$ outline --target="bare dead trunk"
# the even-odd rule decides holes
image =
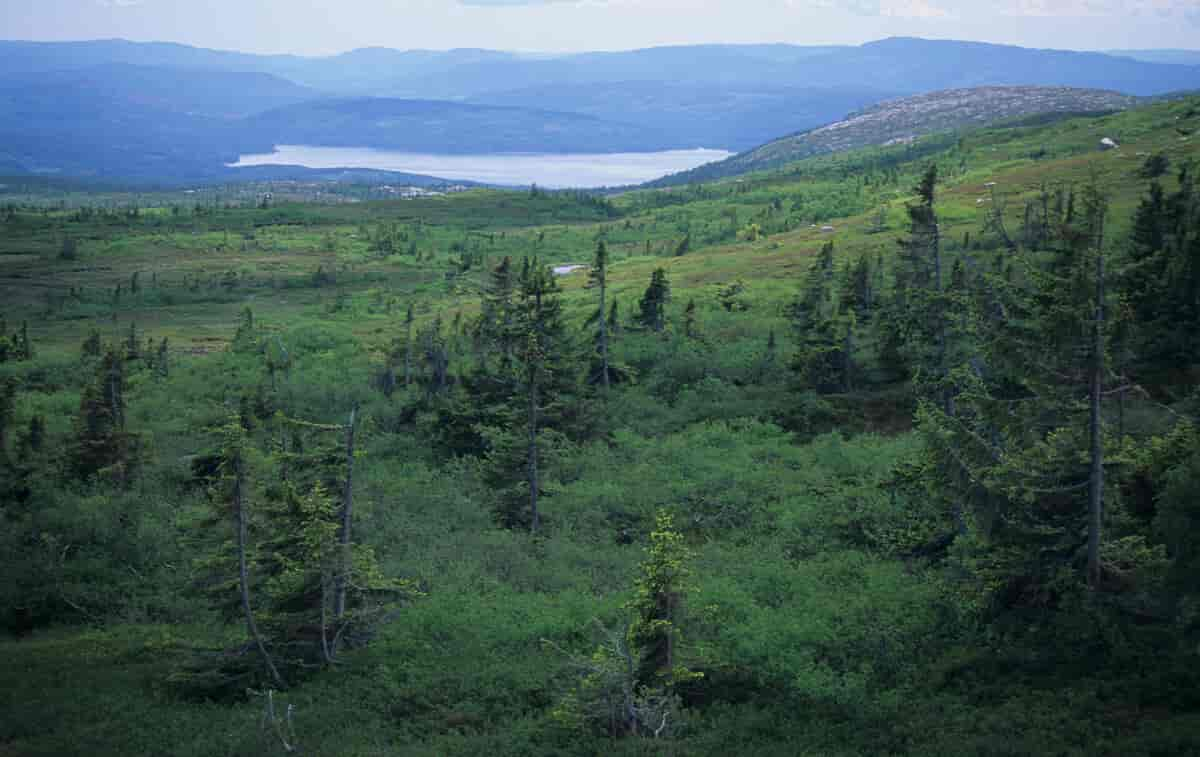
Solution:
[[[335,585],[334,615],[336,620],[341,620],[345,612],[346,598],[346,587],[352,567],[351,548],[353,505],[353,481],[355,436],[357,417],[357,406],[350,411],[346,440],[346,477],[343,495],[342,520],[339,532],[339,562]]]
[[[261,656],[272,678],[280,688],[287,688],[263,642],[255,621],[250,600],[250,594],[248,581],[247,544],[248,519],[246,513],[244,493],[245,477],[242,458],[239,450],[233,460],[235,476],[233,496],[237,535],[237,550],[239,566],[239,592],[248,634]]]

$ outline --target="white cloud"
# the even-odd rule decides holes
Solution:
[[[897,18],[979,17],[994,16],[1040,18],[1102,18],[1125,17],[1166,20],[1182,18],[1195,22],[1200,20],[1200,7],[1195,0],[991,0],[985,4],[974,0],[786,0],[790,7],[808,7],[874,17]]]
[[[502,7],[517,6],[540,5],[559,2],[571,2],[575,0],[456,0],[461,5],[487,7]]]

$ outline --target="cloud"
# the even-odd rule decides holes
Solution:
[[[570,2],[573,0],[458,0],[459,5],[463,5],[481,7],[508,7],[551,4],[552,3]]]
[[[906,18],[973,17],[992,15],[1011,17],[1090,18],[1134,17],[1167,20],[1181,18],[1194,22],[1200,21],[1200,10],[1194,0],[993,0],[985,6],[974,0],[787,0],[788,5],[813,7],[871,17]]]

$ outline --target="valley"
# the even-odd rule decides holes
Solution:
[[[1185,754],[1196,749],[1194,623],[1159,602],[1193,603],[1191,527],[1195,366],[1164,356],[1200,331],[1189,303],[1200,277],[1184,261],[1152,300],[1180,304],[1175,329],[1132,314],[1137,342],[1113,343],[1111,388],[1140,387],[1102,400],[1109,484],[1101,586],[1085,581],[1086,491],[1045,492],[1045,476],[1075,475],[1086,412],[1029,378],[1040,361],[1065,361],[1090,317],[1085,293],[1044,279],[1059,265],[1090,273],[1088,248],[1061,246],[1056,228],[1080,228],[1094,186],[1107,200],[1106,255],[1122,271],[1149,219],[1173,206],[1193,215],[1155,251],[1196,249],[1195,204],[1187,205],[1200,99],[1184,98],[1109,113],[989,127],[825,154],[720,181],[603,196],[571,191],[477,189],[418,199],[296,203],[259,195],[114,192],[68,206],[33,194],[3,207],[0,277],[9,350],[0,372],[15,401],[5,413],[5,624],[20,636],[0,643],[13,664],[0,673],[0,744],[15,755],[283,753],[265,698],[295,710],[283,740],[316,754],[822,754]],[[933,165],[942,259],[953,283],[957,411],[943,416],[921,366],[937,366],[915,310],[901,309],[906,248],[920,233],[919,188]],[[345,444],[352,443],[356,570],[351,632],[329,665],[305,629],[325,627],[323,529],[348,489]],[[607,709],[627,684],[624,645],[638,637],[650,571],[663,569],[679,591],[669,626],[677,668],[649,681],[629,721]],[[525,451],[528,374],[505,367],[504,292],[531,318],[534,286],[544,287],[543,351],[512,350],[517,366],[547,356],[536,425],[539,521],[531,521]],[[231,513],[244,512],[254,610],[282,686],[244,643]],[[597,250],[603,248],[610,388],[598,381]],[[966,456],[989,422],[1004,430],[1005,462]],[[1153,307],[1123,273],[1114,282],[1130,307]],[[564,268],[549,283],[535,274],[543,264]],[[993,319],[997,291],[1012,321]],[[1006,525],[983,530],[993,511]]]

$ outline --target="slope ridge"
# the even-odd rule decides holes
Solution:
[[[730,158],[658,180],[649,186],[667,186],[714,180],[777,167],[807,157],[873,145],[884,145],[908,142],[930,134],[985,125],[1015,118],[1047,113],[1070,114],[1111,112],[1136,106],[1143,99],[1111,91],[1062,87],[990,86],[945,90],[891,100],[857,111],[838,121],[776,140]]]

